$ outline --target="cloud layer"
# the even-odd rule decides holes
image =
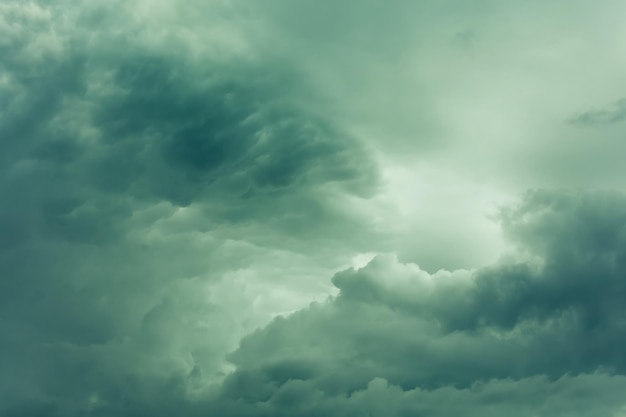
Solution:
[[[520,204],[503,212],[505,232],[528,252],[529,261],[502,260],[499,264],[473,271],[426,273],[413,264],[402,264],[393,256],[378,256],[362,269],[350,269],[336,274],[333,281],[340,290],[339,296],[275,322],[243,340],[241,347],[231,357],[238,369],[224,382],[224,409],[232,409],[232,415],[431,415],[452,416],[461,412],[471,415],[617,415],[624,402],[620,393],[625,387],[624,371],[626,366],[619,347],[624,343],[626,282],[626,200],[623,195],[536,191],[528,194]]]
[[[591,6],[576,2],[477,3],[404,1],[214,0],[184,2],[152,1],[7,0],[0,9],[0,416],[434,416],[623,416],[626,363],[620,349],[626,329],[626,201],[623,182],[623,78],[621,1],[603,0]],[[503,233],[486,217],[497,204],[505,207],[496,216]]]
[[[357,248],[370,232],[364,229],[364,218],[347,211],[350,205],[373,194],[379,181],[376,166],[362,143],[313,108],[314,95],[295,82],[291,68],[241,52],[195,50],[192,43],[180,41],[185,31],[170,30],[170,39],[158,39],[157,27],[132,19],[138,3],[123,7],[117,4],[78,8],[72,2],[34,3],[9,2],[2,5],[2,29],[0,149],[0,226],[0,319],[2,346],[0,403],[4,414],[83,415],[100,401],[127,416],[135,412],[125,406],[127,395],[145,406],[154,395],[177,399],[179,381],[203,371],[196,384],[201,387],[218,380],[228,368],[224,356],[244,333],[268,321],[275,314],[295,308],[328,291],[328,283],[316,280],[344,261],[345,253],[335,255],[337,242],[352,240]]]

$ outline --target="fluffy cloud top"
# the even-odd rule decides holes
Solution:
[[[230,358],[238,369],[225,380],[222,407],[235,410],[231,415],[430,415],[453,416],[461,412],[471,415],[617,415],[623,404],[625,362],[619,347],[625,342],[626,254],[626,199],[623,195],[536,191],[528,194],[520,205],[503,211],[503,222],[506,233],[531,255],[530,261],[504,260],[490,267],[472,271],[426,273],[413,264],[402,264],[393,256],[378,256],[365,267],[338,272],[333,281],[341,293],[335,298],[276,321],[247,338]],[[246,403],[240,411],[235,404]]]

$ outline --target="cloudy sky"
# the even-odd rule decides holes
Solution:
[[[626,417],[626,206],[626,3],[621,0],[574,1],[416,0],[4,0],[0,2],[0,416],[5,417],[211,417],[402,417],[407,416]]]

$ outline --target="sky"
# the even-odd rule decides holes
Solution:
[[[403,417],[407,416],[626,417],[626,234],[626,52],[625,1],[366,0],[2,0],[0,7],[0,417],[213,417]]]

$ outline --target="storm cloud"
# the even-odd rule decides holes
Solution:
[[[626,363],[619,347],[625,343],[626,252],[622,106],[624,61],[621,57],[622,3],[603,0],[593,7],[577,2],[548,7],[542,2],[479,2],[471,7],[461,2],[359,1],[151,1],[8,0],[0,3],[0,416],[243,416],[568,415],[617,417],[623,414]],[[603,110],[597,103],[616,103]]]
[[[192,51],[148,44],[145,26],[122,21],[123,33],[115,29],[116,4],[96,10],[73,9],[69,3],[54,4],[10,2],[3,5],[1,157],[0,307],[3,349],[1,401],[4,413],[83,414],[100,399],[127,414],[135,412],[123,405],[129,391],[146,390],[130,396],[175,395],[177,380],[203,372],[209,381],[224,373],[223,355],[235,346],[238,336],[291,305],[272,306],[274,290],[254,292],[264,280],[280,282],[284,273],[276,274],[276,263],[289,270],[296,286],[318,295],[324,285],[310,279],[338,261],[327,254],[341,235],[357,243],[367,234],[360,218],[346,212],[343,201],[370,197],[378,185],[376,166],[363,145],[331,120],[305,104],[313,98],[280,63],[242,56],[194,58]],[[319,265],[317,260],[301,261],[303,254],[331,258]],[[247,303],[261,303],[260,310],[245,313]],[[303,242],[315,242],[321,247],[313,253]]]
[[[624,388],[625,361],[621,352],[626,314],[624,309],[626,266],[626,200],[623,195],[538,191],[529,193],[520,205],[503,211],[504,231],[527,251],[528,260],[503,260],[498,264],[473,271],[462,270],[427,273],[414,264],[403,264],[391,255],[379,255],[363,268],[344,270],[332,279],[340,291],[338,296],[276,321],[244,339],[239,349],[230,356],[238,369],[226,379],[224,385],[225,409],[243,401],[242,415],[456,415],[461,411],[470,415],[617,415],[624,403],[620,390]]]

